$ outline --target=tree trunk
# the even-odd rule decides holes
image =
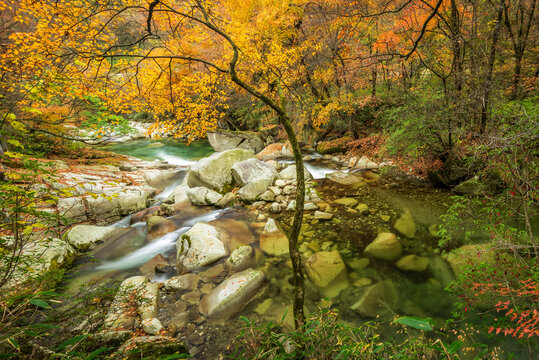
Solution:
[[[480,134],[484,134],[486,129],[487,119],[488,121],[489,101],[491,85],[496,52],[497,48],[497,44],[501,27],[501,24],[505,0],[501,0],[498,6],[496,26],[493,33],[493,37],[491,50],[489,56],[487,71],[484,84],[484,88],[481,111]]]

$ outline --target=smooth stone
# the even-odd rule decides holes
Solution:
[[[273,219],[269,218],[260,237],[260,249],[265,253],[269,255],[273,255],[277,256],[289,253],[289,241],[286,235],[282,231]]]
[[[231,206],[233,206],[236,198],[236,196],[234,193],[230,192],[228,192],[218,200],[215,204],[215,206],[221,208],[225,208]]]
[[[248,245],[244,245],[239,247],[233,251],[229,257],[225,262],[225,266],[230,273],[242,271],[254,266],[254,251],[252,247]]]
[[[371,318],[375,318],[393,309],[398,300],[397,296],[397,292],[391,280],[386,280],[377,283],[368,288],[360,299],[350,307],[359,313],[362,317]]]
[[[142,327],[144,331],[148,334],[153,335],[157,335],[164,328],[160,321],[156,318],[155,317],[151,318],[143,319],[142,323]]]
[[[192,290],[196,288],[199,280],[200,279],[199,275],[195,274],[183,274],[185,275],[176,276],[169,279],[163,282],[165,290],[170,291]]]
[[[223,196],[219,193],[210,189],[203,187],[194,187],[187,190],[186,193],[189,200],[193,205],[203,206],[206,205],[213,205],[220,201]]]
[[[231,172],[232,167],[235,163],[255,157],[252,151],[241,149],[234,149],[221,152],[217,152],[206,158],[204,158],[192,165],[187,175],[187,185],[191,187],[206,187],[218,191],[222,191],[224,187],[231,184],[233,180],[232,171]]]
[[[223,243],[220,239],[221,233],[216,227],[205,223],[196,223],[188,232],[180,236],[177,242],[177,265],[180,273],[185,273],[210,264],[220,259],[228,254]]]
[[[366,214],[369,213],[369,208],[367,204],[362,204],[364,203],[360,204],[355,208],[362,214]]]
[[[277,158],[286,157],[290,158],[293,157],[293,152],[290,144],[276,143],[272,143],[267,146],[261,151],[257,154],[257,158],[262,161],[272,160]]]
[[[271,166],[255,158],[252,158],[233,164],[231,169],[235,182],[241,187],[253,182],[263,180],[267,182],[266,188],[272,184],[277,175],[277,171]]]
[[[348,186],[357,184],[363,182],[363,180],[359,177],[358,177],[353,174],[351,174],[343,172],[334,172],[329,174],[328,175],[327,173],[326,178],[333,182],[338,183],[338,184]]]
[[[79,251],[86,251],[92,249],[98,244],[103,242],[108,239],[128,231],[128,228],[118,228],[101,226],[87,225],[77,225],[66,233],[65,238],[69,244]]]
[[[359,271],[364,269],[369,265],[369,261],[370,262],[368,258],[362,258],[360,259],[354,259],[348,263],[348,264],[352,270]]]
[[[208,318],[228,318],[241,309],[258,291],[264,282],[265,276],[261,270],[248,269],[231,276],[218,286],[209,294],[204,296],[199,306],[199,311]]]
[[[398,259],[402,254],[403,250],[402,246],[395,235],[392,233],[380,233],[373,242],[372,242],[365,248],[364,253],[368,255],[372,256],[377,259],[389,261],[393,261]]]
[[[401,258],[396,264],[398,268],[404,271],[410,271],[421,272],[426,270],[429,264],[429,258],[422,257],[412,254],[413,255],[408,255]]]
[[[289,165],[284,169],[279,172],[279,178],[285,180],[290,180],[294,179],[294,181],[297,177],[296,170],[296,165]],[[312,174],[308,171],[308,169],[304,167],[304,177],[305,181],[313,179],[313,178]]]
[[[355,281],[354,280],[353,286],[357,287],[361,287],[370,285],[372,284],[372,280],[369,278],[363,277],[365,278],[360,278]]]
[[[333,298],[337,296],[341,291],[349,286],[348,276],[345,265],[338,251],[322,251],[315,253],[309,257],[304,266],[311,282],[318,288],[324,297]]]
[[[282,207],[279,203],[275,202],[271,204],[269,208],[269,212],[273,214],[277,214],[282,212]]]
[[[407,237],[408,238],[414,238],[416,231],[416,226],[410,211],[406,211],[396,222],[393,227],[401,234]]]
[[[259,196],[259,199],[265,201],[269,202],[273,202],[275,199],[275,195],[271,190],[267,190]]]
[[[160,254],[158,254],[144,264],[140,267],[139,268],[140,273],[143,275],[149,277],[147,278],[152,278],[155,274],[155,272],[156,266],[161,265],[169,265],[168,261]]]

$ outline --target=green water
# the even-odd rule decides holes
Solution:
[[[128,155],[149,161],[156,160],[164,160],[177,165],[188,165],[191,160],[196,160],[211,155],[214,151],[212,147],[206,142],[193,142],[189,146],[179,140],[173,139],[160,139],[158,140],[146,139],[136,140],[120,143],[110,144],[99,147],[102,150],[108,151],[124,155]],[[186,164],[181,163],[183,159],[186,160]]]

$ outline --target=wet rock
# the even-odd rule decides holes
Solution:
[[[152,207],[145,209],[134,214],[133,215],[130,220],[130,225],[132,225],[138,222],[145,222],[150,217],[154,214],[157,214],[159,210],[159,206],[152,206]]]
[[[305,268],[308,276],[312,283],[317,286],[324,297],[332,298],[337,296],[339,292],[349,286],[348,275],[343,261],[338,251],[324,251],[313,254],[305,263]]]
[[[205,316],[211,318],[228,318],[242,308],[257,292],[264,282],[265,277],[263,272],[259,270],[248,269],[244,271],[234,274],[218,286],[209,294],[204,296],[199,307],[199,311]]]
[[[402,246],[395,235],[391,233],[380,233],[375,240],[368,245],[365,250],[365,254],[372,256],[377,259],[389,261],[393,261],[399,258],[402,254],[403,250]]]
[[[215,206],[221,208],[225,208],[231,206],[233,206],[236,198],[236,196],[234,193],[230,192],[229,192],[222,196],[220,200],[215,203]]]
[[[389,222],[390,218],[390,216],[389,215],[381,214],[380,217],[382,220],[382,221],[387,222]]]
[[[217,192],[204,187],[195,187],[187,190],[186,194],[190,202],[194,205],[202,206],[207,205],[213,205],[219,202],[223,196]]]
[[[254,157],[254,152],[242,149],[234,149],[216,153],[215,153],[208,157],[200,160],[191,166],[190,170],[187,175],[187,185],[191,187],[196,187],[200,186],[209,188],[218,191],[222,191],[224,187],[231,184],[233,180],[231,168],[235,163],[249,159]]]
[[[140,267],[139,270],[142,274],[143,275],[148,277],[149,278],[153,278],[156,272],[156,267],[159,265],[169,265],[168,261],[160,254],[158,254],[151,259]]]
[[[169,199],[171,199],[174,204],[184,203],[184,202],[188,201],[188,199],[187,192],[189,188],[190,187],[185,184],[181,184],[175,188],[169,197]]]
[[[349,267],[355,271],[359,271],[364,269],[368,266],[370,261],[369,260],[368,258],[363,258],[359,259],[354,259],[348,263]]]
[[[220,259],[228,254],[223,243],[220,239],[221,233],[217,228],[211,225],[203,223],[197,223],[186,233],[180,236],[177,242],[177,265],[180,273],[188,272],[210,264]]]
[[[174,207],[174,206],[167,204],[161,204],[159,207],[159,214],[163,216],[173,216],[176,211],[176,209]]]
[[[404,271],[410,271],[421,272],[427,269],[430,259],[411,254],[413,255],[408,255],[401,258],[396,264],[398,268]]]
[[[369,318],[374,318],[385,313],[389,310],[393,309],[398,300],[397,296],[397,292],[391,280],[384,280],[386,281],[379,282],[368,288],[360,299],[356,303],[351,306],[352,309],[358,312],[361,316]]]
[[[296,171],[296,165],[289,165],[284,169],[279,172],[279,179],[288,180],[296,180],[297,176]],[[307,168],[304,168],[304,177],[305,181],[313,179],[313,175],[309,172]]]
[[[269,218],[261,235],[260,236],[260,249],[265,253],[269,255],[273,255],[277,256],[289,253],[289,241],[286,235],[282,231],[277,224],[273,218]]]
[[[211,222],[210,224],[218,227],[221,231],[221,235],[220,240],[225,244],[225,248],[230,252],[243,245],[249,245],[255,242],[255,238],[249,226],[246,222],[239,220],[227,218],[222,219],[218,219]]]
[[[148,232],[149,238],[153,239],[157,237],[162,236],[166,234],[175,230],[175,225],[172,221],[161,216],[152,216],[146,221]]]
[[[355,281],[354,280],[353,286],[356,287],[360,287],[367,286],[372,284],[372,280],[369,278],[363,277],[365,278],[360,278]]]
[[[175,176],[179,171],[175,169],[161,170],[155,169],[151,169],[149,170],[144,170],[143,177],[147,184],[155,188],[161,189],[169,182],[171,178]]]
[[[225,266],[230,273],[239,272],[245,270],[254,266],[254,251],[252,247],[248,245],[238,247],[232,252],[230,256],[225,262]]]
[[[364,203],[357,205],[356,210],[357,210],[363,215],[367,215],[369,212],[369,208],[367,204],[362,204]]]
[[[353,174],[351,174],[343,172],[334,172],[327,175],[325,176],[331,181],[346,186],[358,184],[358,183],[362,183],[364,181],[359,177],[358,177]]]
[[[410,212],[406,211],[397,221],[394,226],[395,229],[401,234],[407,237],[408,238],[414,238],[416,231],[416,226],[413,218]]]
[[[196,288],[200,277],[196,274],[183,274],[185,275],[176,276],[169,279],[163,282],[164,288],[168,291],[192,290]]]
[[[182,295],[181,298],[184,301],[189,304],[198,304],[200,300],[201,294],[202,293],[198,290],[193,290],[195,291],[192,291]]]
[[[97,245],[113,237],[119,236],[129,230],[125,228],[117,228],[101,226],[85,225],[77,225],[67,232],[65,236],[66,239],[69,244],[79,251],[87,251],[94,248]]]
[[[333,214],[325,212],[319,211],[315,211],[314,216],[315,219],[324,220],[328,220],[332,218],[333,216]]]

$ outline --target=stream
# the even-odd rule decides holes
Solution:
[[[307,251],[338,250],[347,266],[349,286],[332,299],[333,306],[339,309],[342,320],[351,325],[360,325],[367,320],[351,308],[361,295],[366,285],[389,281],[396,291],[396,296],[388,299],[389,319],[395,314],[433,318],[440,327],[451,317],[453,299],[443,290],[452,279],[451,271],[435,251],[438,239],[433,231],[449,203],[449,194],[422,183],[396,177],[384,177],[360,187],[346,187],[325,179],[326,174],[336,171],[329,160],[314,155],[312,160],[305,164],[315,179],[320,197],[332,206],[334,220],[321,222],[306,214],[301,240],[308,246]],[[251,244],[256,250],[259,268],[265,268],[267,286],[241,311],[241,315],[276,321],[283,319],[290,326],[293,322],[291,307],[293,290],[290,280],[292,275],[289,258],[285,256],[264,256],[257,243],[266,220],[258,219],[256,213],[239,206],[217,210],[212,207],[197,207],[187,204],[168,219],[173,221],[176,229],[166,235],[149,240],[145,222],[131,223],[131,215],[109,226],[128,229],[121,236],[95,249],[90,256],[80,260],[77,267],[68,277],[67,293],[75,295],[88,284],[121,281],[129,276],[140,275],[138,268],[159,253],[173,265],[176,261],[176,242],[179,236],[188,231],[196,222],[207,222],[227,230],[239,244]],[[399,270],[393,263],[367,258],[362,252],[379,232],[394,232],[392,225],[406,210],[412,214],[417,228],[416,234],[412,239],[400,238],[406,254],[416,254],[430,259],[429,268],[421,272]],[[165,139],[160,141],[141,140],[106,146],[106,150],[147,160],[163,160],[185,170],[198,159],[214,152],[207,143],[195,143],[187,146],[175,141]],[[223,336],[223,324],[206,327],[206,343],[225,347],[233,333],[241,327],[238,315],[226,323],[228,336]],[[316,312],[323,302],[321,293],[307,281],[305,306],[308,313]],[[171,322],[177,314],[175,302],[180,300],[178,296],[164,295],[159,315]],[[343,197],[352,198],[368,207],[368,211],[361,213],[333,202]],[[171,183],[153,200],[159,205],[182,181],[183,176]],[[291,213],[272,215],[287,231],[286,224],[290,223]],[[192,318],[197,318],[196,304],[186,303]],[[202,276],[211,273],[223,260],[201,271]],[[165,281],[172,274],[157,274],[153,281]],[[213,358],[207,344],[203,358]],[[200,349],[206,346],[195,342]],[[162,323],[167,326],[167,320]]]

